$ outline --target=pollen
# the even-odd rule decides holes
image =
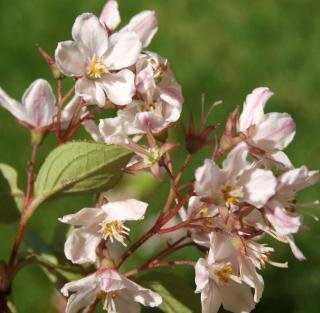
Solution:
[[[153,102],[145,102],[140,104],[139,109],[140,112],[147,112],[154,111],[156,108],[156,102],[152,101]]]
[[[204,217],[208,215],[209,211],[209,208],[207,207],[203,208],[199,213],[200,217]]]
[[[215,271],[214,273],[219,280],[224,283],[228,283],[230,278],[230,274],[232,273],[232,266],[229,264],[220,269]]]
[[[95,56],[93,56],[93,57],[90,61],[87,67],[87,75],[91,78],[93,79],[100,78],[103,73],[105,73],[105,70],[107,66],[98,58]]]
[[[235,186],[229,185],[225,185],[221,190],[222,193],[225,201],[228,203],[233,203],[237,201],[237,199],[233,194],[233,193],[235,190],[236,189]]]
[[[126,245],[124,241],[129,234],[129,228],[125,227],[122,222],[114,220],[115,221],[109,221],[107,222],[105,221],[100,224],[101,228],[99,231],[102,235],[103,239],[106,240],[110,237],[111,242],[115,242],[113,241],[116,240],[120,242],[124,245]]]

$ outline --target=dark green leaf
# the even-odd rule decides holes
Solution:
[[[151,272],[144,275],[139,278],[139,282],[144,286],[153,290],[162,296],[163,302],[159,307],[163,312],[168,313],[197,313],[201,312],[199,295],[195,295],[193,288],[185,281],[178,276],[167,273],[161,272]]]
[[[15,169],[10,166],[6,164],[0,163],[0,223],[10,223],[16,221],[19,217],[19,211],[21,207],[23,194],[21,190],[17,187],[17,174]]]

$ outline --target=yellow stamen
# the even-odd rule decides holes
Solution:
[[[232,193],[235,189],[235,187],[231,185],[228,185],[224,186],[221,190],[221,191],[223,194],[223,196],[226,202],[231,203],[233,203],[237,201],[236,197],[232,196]]]
[[[218,277],[218,279],[224,283],[228,283],[230,278],[229,277],[232,272],[232,267],[231,265],[227,265],[225,266],[219,270],[217,270],[213,273]]]
[[[87,72],[88,70],[88,76],[91,78],[100,78],[101,76],[105,71],[106,66],[100,59],[95,56],[94,56],[88,65]]]

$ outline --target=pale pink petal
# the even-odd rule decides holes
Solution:
[[[231,243],[231,239],[233,239],[228,234],[221,232],[213,232],[209,234],[210,238],[210,248],[208,256],[208,264],[212,264],[218,262],[223,262],[226,260],[228,260],[233,262],[235,258],[235,251],[234,247]]]
[[[302,217],[295,214],[292,214],[288,212],[283,208],[273,201],[274,202],[271,202],[269,206],[273,203],[276,205],[272,207],[267,209],[265,213],[267,218],[270,222],[276,231],[279,235],[283,236],[298,232],[302,224]]]
[[[203,166],[200,167],[196,170],[195,175],[196,180],[195,185],[195,191],[200,195],[211,196],[212,193],[218,188],[219,184],[220,175],[220,170],[213,160],[207,159],[206,159]]]
[[[124,201],[110,202],[102,206],[103,211],[107,214],[107,219],[111,221],[116,220],[120,221],[133,220],[142,220],[146,211],[148,204],[144,202],[133,199],[129,199]]]
[[[74,263],[78,264],[89,263],[93,263],[97,261],[96,249],[101,241],[101,237],[98,231],[99,229],[99,225],[94,225],[89,227],[82,227],[78,229],[73,230],[67,239],[65,243],[64,250],[66,258]]]
[[[302,252],[297,246],[295,243],[294,239],[292,235],[288,235],[287,237],[286,235],[287,240],[292,251],[292,252],[296,258],[300,261],[306,260],[306,258]]]
[[[236,147],[231,150],[226,158],[223,163],[223,172],[225,176],[225,180],[230,180],[241,172],[247,167],[248,163],[246,159],[247,159],[248,153],[249,152],[247,144],[244,142],[240,143],[236,146]]]
[[[89,59],[93,58],[94,56],[98,57],[102,57],[108,48],[108,35],[105,29],[96,16],[90,13],[85,13],[77,17],[72,29],[72,35],[75,42],[80,46],[78,46],[85,54]]]
[[[295,135],[295,122],[289,114],[285,113],[269,113],[264,115],[264,120],[256,127],[256,131],[252,138],[252,142],[260,148],[264,150],[272,150],[277,149],[281,150],[288,146],[293,139]]]
[[[218,287],[214,282],[210,282],[205,288],[201,295],[202,313],[218,313],[220,307],[222,303],[222,298],[221,300],[220,292]]]
[[[110,46],[107,53],[104,57],[105,62],[110,70],[119,70],[130,66],[134,64],[137,60],[141,51],[141,44],[136,34],[131,32],[123,32],[121,33],[117,33],[113,34],[110,38],[110,43],[109,41]]]
[[[6,109],[15,117],[19,120],[23,120],[29,123],[30,123],[26,115],[25,109],[20,103],[13,99],[8,96],[3,89],[0,88],[0,105]]]
[[[98,288],[96,280],[95,275],[91,275],[79,280],[68,283],[60,290],[66,296],[68,296],[69,292],[77,292],[69,297],[67,305],[65,311],[67,313],[77,313],[83,308],[89,305],[94,302],[98,293],[97,287]]]
[[[243,110],[240,116],[240,131],[244,131],[252,125],[258,125],[262,121],[264,114],[264,106],[268,100],[273,94],[268,88],[264,87],[260,87],[253,90],[251,94],[248,95],[244,104]]]
[[[74,96],[63,109],[61,113],[61,125],[62,129],[66,129],[69,125],[70,121],[71,121],[74,114],[81,99],[77,96]],[[83,108],[82,113],[82,114],[85,113],[86,109],[87,108]]]
[[[157,19],[156,15],[154,11],[144,11],[134,16],[130,21],[121,31],[126,31],[135,32],[138,36],[143,46],[144,47],[148,46],[156,33],[158,29],[157,24]]]
[[[257,304],[259,302],[262,296],[264,288],[264,281],[261,275],[257,273],[255,267],[248,257],[244,256],[242,256],[240,262],[240,275],[242,280],[251,287],[255,289],[254,300]]]
[[[112,31],[120,24],[121,20],[118,6],[118,2],[115,0],[108,0],[105,5],[101,13],[100,18],[100,22],[106,26],[108,30]]]
[[[59,43],[55,51],[55,59],[58,67],[60,71],[64,74],[68,76],[81,76],[85,74],[86,59],[83,53],[79,48],[78,43],[71,41],[65,41]]]
[[[162,299],[160,295],[154,292],[149,289],[144,288],[141,286],[123,276],[123,281],[126,289],[125,291],[130,298],[139,303],[145,306],[154,307],[158,306],[162,303]]]
[[[276,191],[277,181],[272,172],[268,170],[258,169],[253,168],[248,170],[244,171],[240,178],[240,185],[244,186],[244,197],[245,201],[249,203],[258,208],[260,208],[264,206],[270,198],[274,195]]]
[[[278,168],[283,169],[288,169],[293,168],[293,166],[290,160],[286,154],[284,152],[280,151],[273,151],[275,152],[267,153],[265,157],[266,159],[270,159]]]
[[[146,67],[137,73],[135,81],[137,91],[141,94],[147,94],[145,95],[151,94],[152,96],[156,87],[156,86],[154,78],[154,72],[152,67],[149,63]]]
[[[136,114],[136,118],[134,124],[133,123],[134,128],[141,130],[146,131],[149,129],[153,132],[157,132],[166,127],[168,123],[164,121],[162,116],[153,111],[149,111],[151,112],[140,112]]]
[[[99,128],[95,121],[91,120],[88,120],[82,123],[85,129],[90,135],[94,141],[98,142],[102,142],[104,141],[99,130]]]
[[[319,171],[309,171],[307,167],[306,166],[302,166],[302,167],[290,170],[283,174],[279,177],[279,184],[278,189],[288,188],[288,187],[294,190],[300,190],[312,185],[318,182],[320,178],[320,176]]]
[[[195,266],[195,275],[196,291],[194,292],[198,293],[202,292],[209,282],[209,273],[207,269],[207,263],[205,259],[201,258],[197,261],[197,262]]]
[[[53,118],[56,112],[56,108],[55,104],[56,100],[51,87],[47,81],[42,79],[38,79],[31,84],[24,94],[22,99],[22,103],[25,107],[28,118],[32,123],[33,127],[41,127],[49,125],[53,123]]]
[[[109,144],[123,144],[127,142],[127,138],[126,129],[124,124],[122,118],[118,117],[114,117],[114,118],[101,119],[99,125],[99,133],[100,135],[102,140]]]
[[[220,289],[220,295],[222,300],[222,304],[224,309],[235,313],[245,313],[250,312],[255,308],[255,304],[251,290],[249,286],[244,284],[240,284],[235,282],[231,280],[230,282]]]
[[[101,82],[106,93],[110,101],[117,105],[126,105],[130,103],[135,92],[134,79],[134,73],[129,70],[125,69],[115,74],[108,74]]]
[[[119,290],[117,293],[118,297],[114,300],[115,304],[116,312],[128,312],[129,309],[130,311],[130,313],[139,313],[141,312],[141,308],[140,304],[136,302],[131,298],[128,297],[130,297],[126,289],[122,290]]]
[[[66,223],[72,225],[87,226],[96,223],[99,219],[103,219],[104,213],[100,208],[84,208],[77,212],[78,213],[66,215],[60,219],[59,220],[64,223]]]
[[[84,77],[76,81],[76,83],[75,90],[77,95],[82,97],[88,104],[96,104],[101,107],[105,107],[106,98],[104,94],[104,91],[101,84],[89,79],[88,79]]]

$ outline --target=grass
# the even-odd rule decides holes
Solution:
[[[223,104],[211,115],[211,122],[222,121],[235,106],[243,103],[245,96],[255,87],[268,86],[276,93],[267,106],[270,111],[286,111],[295,118],[297,125],[297,136],[287,151],[295,165],[305,164],[314,169],[319,168],[320,143],[319,138],[319,107],[320,37],[319,1],[313,0],[226,1],[222,0],[160,0],[120,1],[123,21],[143,9],[154,9],[158,12],[160,30],[149,48],[168,58],[179,81],[183,87],[185,97],[184,120],[190,111],[199,117],[201,92],[206,94],[207,105],[217,100],[223,100]],[[82,12],[91,11],[98,14],[105,1],[67,0],[44,1],[40,0],[14,0],[0,2],[0,38],[1,42],[0,59],[0,86],[18,100],[26,88],[35,78],[42,77],[54,83],[46,66],[38,54],[35,45],[39,43],[49,51],[54,51],[58,41],[69,39],[74,18]],[[266,286],[263,300],[257,305],[256,312],[271,312],[315,313],[320,304],[318,294],[320,286],[320,255],[318,247],[319,224],[306,217],[306,224],[311,227],[297,237],[297,241],[309,260],[302,263],[295,260],[286,246],[277,244],[274,259],[278,261],[289,260],[289,270],[268,268],[263,271]],[[14,296],[19,312],[26,313],[51,312],[49,301],[52,291],[51,285],[42,271],[37,266],[30,266],[19,274],[14,286]],[[30,153],[28,131],[16,124],[11,116],[1,108],[0,113],[0,162],[11,164],[18,169],[20,186],[25,186],[24,168]],[[30,229],[48,243],[52,240],[57,218],[66,213],[74,211],[92,203],[92,197],[82,196],[51,202],[41,208],[30,222]],[[0,225],[0,259],[7,259],[16,225]],[[145,196],[154,210],[162,204],[167,189],[158,186]],[[39,164],[56,142],[49,137],[39,155]],[[317,199],[319,190],[319,185],[305,192],[301,199]],[[205,150],[192,165],[193,169],[199,165],[205,155]],[[193,174],[191,169],[186,175],[190,178]],[[176,162],[182,162],[178,155]],[[79,137],[86,135],[80,131]]]

